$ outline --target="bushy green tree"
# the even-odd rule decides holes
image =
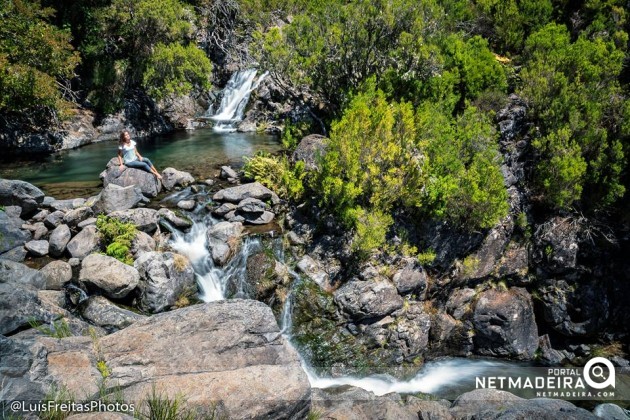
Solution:
[[[50,8],[43,8],[38,1],[24,0],[2,0],[0,4],[0,73],[0,110],[22,111],[36,107],[43,106],[59,109],[64,108],[65,102],[60,90],[63,86],[61,82],[66,81],[73,77],[75,68],[80,61],[79,56],[70,43],[71,38],[69,31],[59,29],[48,22],[54,14],[54,10]]]

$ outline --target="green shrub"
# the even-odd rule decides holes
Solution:
[[[73,334],[67,321],[63,318],[54,320],[50,325],[43,324],[35,319],[31,319],[28,321],[30,326],[35,329],[47,336],[60,339],[72,336]]]
[[[273,156],[265,152],[260,152],[251,158],[245,157],[244,174],[249,178],[256,180],[278,194],[279,196],[293,200],[299,200],[302,196],[304,192],[304,185],[303,181],[306,174],[304,167],[304,162],[298,161],[295,165],[291,165],[285,156]]]
[[[131,223],[124,223],[116,219],[103,215],[98,215],[96,225],[102,240],[106,248],[106,255],[113,257],[126,264],[133,265],[133,258],[130,251],[132,243],[135,238],[137,231],[136,227]]]

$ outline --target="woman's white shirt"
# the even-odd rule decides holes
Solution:
[[[131,139],[130,144],[126,145],[128,144],[119,145],[119,150],[121,150],[123,154],[123,159],[125,164],[132,162],[137,160],[136,152],[135,150],[136,142],[132,140]]]

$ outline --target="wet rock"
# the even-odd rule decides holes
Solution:
[[[138,231],[133,241],[132,242],[130,251],[136,258],[140,256],[141,253],[155,251],[156,247],[156,243],[154,239],[149,235],[142,231]]]
[[[474,339],[475,349],[478,354],[490,356],[509,357],[528,360],[534,357],[534,353],[538,347],[538,332],[534,317],[532,300],[528,292],[520,287],[507,290],[490,289],[481,293],[475,305],[473,316],[473,323],[475,330],[475,335]]]
[[[159,219],[160,217],[157,210],[146,208],[139,208],[137,209],[131,209],[109,213],[108,216],[119,220],[124,223],[128,223],[129,222],[136,226],[138,230],[145,232],[152,235],[158,228]]]
[[[14,248],[22,246],[32,238],[32,234],[28,231],[21,228],[23,221],[17,216],[10,215],[5,211],[0,211],[0,254],[4,253]]]
[[[269,206],[262,201],[254,198],[247,198],[238,203],[237,210],[242,213],[262,213],[269,210]]]
[[[307,277],[319,285],[322,289],[326,290],[330,290],[331,286],[330,282],[330,278],[328,274],[318,262],[308,255],[306,255],[297,263],[297,269]]]
[[[34,240],[27,242],[24,246],[28,252],[32,255],[36,257],[42,257],[48,254],[49,250],[49,245],[48,241],[44,240]]]
[[[543,398],[537,398],[529,400],[518,397],[508,392],[494,389],[479,389],[462,394],[456,399],[449,412],[457,419],[471,418],[486,419],[538,419],[545,420],[572,419],[579,420],[596,418],[586,410],[577,407],[567,401]]]
[[[196,204],[195,200],[182,200],[177,203],[177,207],[183,210],[187,210],[189,211],[194,209],[196,205]]]
[[[353,280],[345,284],[334,292],[335,300],[339,307],[347,313],[353,318],[358,320],[370,318],[382,317],[402,308],[403,304],[403,299],[399,296],[395,287],[388,280],[380,279],[382,280],[359,281]]]
[[[65,213],[64,212],[60,210],[56,210],[48,215],[45,219],[44,222],[45,226],[50,229],[54,229],[58,226],[63,223],[63,219],[65,215]]]
[[[190,261],[182,255],[169,252],[148,252],[143,254],[135,261],[134,266],[138,271],[140,276],[139,291],[139,308],[146,312],[157,313],[172,308],[180,297],[194,296],[197,292],[197,286],[193,269]]]
[[[102,296],[91,296],[84,305],[81,311],[81,315],[87,320],[94,324],[103,328],[110,333],[127,327],[139,320],[146,318],[145,316],[137,314],[133,312],[119,307],[114,304]]]
[[[46,280],[45,288],[48,290],[62,290],[62,286],[66,283],[72,280],[72,267],[67,262],[61,261],[52,261],[42,268],[40,272]]]
[[[214,194],[213,199],[215,201],[225,201],[233,203],[238,203],[247,198],[253,198],[264,201],[269,200],[275,205],[280,202],[279,197],[273,192],[258,182],[254,182],[233,187],[221,190]]]
[[[422,303],[418,302],[414,302],[409,304],[401,313],[395,312],[396,322],[387,328],[389,334],[386,339],[389,346],[399,349],[399,354],[407,360],[411,361],[417,356],[423,353],[427,347],[429,340],[429,334],[431,326],[431,316],[424,312]]]
[[[272,222],[275,216],[275,214],[271,212],[266,211],[262,213],[237,213],[237,217],[242,217],[244,223],[249,224],[258,225],[262,225],[267,224]]]
[[[0,179],[0,206],[19,206],[22,210],[21,216],[26,218],[36,213],[38,208],[42,203],[44,199],[44,193],[38,188],[31,184],[24,181],[16,180]]]
[[[65,214],[63,219],[64,223],[71,227],[74,227],[85,220],[91,218],[94,214],[90,207],[80,207],[69,211]]]
[[[73,258],[83,259],[99,248],[100,238],[96,226],[90,225],[82,230],[73,238],[67,243],[67,250]]]
[[[227,300],[193,306],[162,314],[139,321],[121,331],[102,338],[100,344],[104,358],[111,371],[110,381],[120,384],[125,400],[138,401],[150,394],[153,386],[170,398],[183,394],[189,397],[185,404],[192,409],[208,410],[216,402],[222,409],[222,415],[236,419],[261,418],[303,418],[310,406],[310,383],[301,367],[298,354],[282,335],[270,308],[259,302],[247,300]],[[179,355],[177,363],[173,363],[172,354]]]
[[[533,256],[534,261],[541,267],[552,273],[557,274],[565,272],[570,269],[575,268],[579,249],[578,240],[578,234],[580,230],[580,225],[570,218],[554,217],[538,227],[534,235],[535,250]]]
[[[570,284],[564,280],[549,281],[549,284],[541,288],[539,292],[544,310],[544,321],[554,330],[566,336],[586,336],[596,334],[607,321],[609,316],[610,301],[605,286],[598,280],[585,281],[577,284]]]
[[[19,246],[4,253],[0,254],[0,259],[4,259],[9,260],[16,262],[23,262],[25,259],[28,253],[24,247],[25,246]]]
[[[195,182],[194,177],[190,173],[178,170],[171,167],[166,167],[162,172],[162,178],[161,182],[165,189],[170,191],[176,186],[185,187]]]
[[[395,286],[399,294],[404,295],[404,294],[415,293],[423,294],[427,287],[427,278],[426,273],[421,266],[416,266],[412,263],[395,273],[392,279]]]
[[[130,209],[136,206],[143,198],[141,189],[135,185],[131,185],[124,187],[112,183],[107,185],[99,194],[92,205],[92,207],[95,213],[104,213],[106,214],[115,211],[120,211]]]
[[[49,252],[51,256],[56,257],[60,257],[64,253],[65,249],[71,238],[71,232],[69,227],[65,224],[61,224],[54,229],[51,234],[49,238]]]
[[[97,254],[92,254],[83,259],[79,277],[79,281],[88,286],[102,291],[105,296],[115,299],[119,299],[125,297],[138,286],[140,277],[137,269],[121,262],[114,258],[108,256]]]
[[[214,262],[218,265],[224,265],[237,250],[240,243],[240,237],[243,230],[243,225],[238,222],[221,222],[208,228],[207,233],[207,246],[211,253]]]
[[[539,350],[540,354],[539,361],[543,363],[547,364],[551,366],[561,366],[566,359],[565,355],[561,352],[552,348],[551,342],[548,333],[539,337]]]
[[[324,389],[312,388],[312,407],[311,411],[320,413],[322,418],[331,419],[358,420],[377,419],[418,420],[418,415],[414,408],[405,406],[399,394],[390,394],[382,396],[377,396],[371,392],[353,386],[347,386],[338,388]],[[447,410],[440,406],[441,411]],[[436,401],[431,403],[438,404]]]
[[[220,178],[223,179],[227,179],[225,180],[232,179],[237,179],[239,178],[238,174],[235,170],[228,166],[223,166],[221,167]]]
[[[32,269],[21,263],[8,260],[0,259],[0,282],[7,283],[14,283],[26,285],[33,287],[35,289],[40,289],[45,287],[46,281],[45,277],[37,270]]]
[[[143,195],[150,197],[155,197],[161,190],[162,185],[155,175],[141,170],[124,166],[120,170],[118,157],[111,159],[108,163],[105,170],[99,175],[106,188],[110,183],[124,187],[135,185],[139,187]]]
[[[301,161],[305,162],[305,168],[308,170],[316,170],[319,158],[325,156],[328,139],[322,135],[312,134],[304,137],[300,142],[291,156],[292,162]]]
[[[186,218],[178,216],[176,213],[166,208],[161,208],[158,212],[161,218],[167,221],[172,225],[180,229],[185,229],[190,227],[193,225],[192,221]]]

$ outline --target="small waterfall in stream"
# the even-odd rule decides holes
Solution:
[[[517,364],[502,361],[456,358],[426,362],[413,379],[400,380],[388,375],[373,375],[365,377],[346,376],[338,377],[320,377],[303,357],[302,365],[312,386],[316,388],[327,388],[345,385],[349,385],[362,388],[380,396],[391,392],[406,393],[415,393],[419,392],[453,396],[474,389],[475,376],[493,374],[506,374],[511,369],[520,369]],[[206,246],[206,228],[218,222],[209,215],[203,216],[193,212],[188,214],[194,222],[188,233],[182,233],[175,229],[172,230],[171,247],[189,258],[192,262],[200,288],[200,299],[207,302],[229,298],[249,298],[245,279],[247,259],[263,249],[260,238],[245,238],[238,251],[225,267],[216,267]],[[301,276],[287,266],[293,281],[281,313],[279,321],[281,332],[288,341],[292,341],[292,322],[295,291],[302,280]],[[272,243],[273,254],[279,262],[286,264],[282,238],[275,238]],[[200,206],[198,211],[202,210],[204,206]]]
[[[242,121],[244,111],[252,91],[256,89],[267,76],[269,72],[265,72],[256,79],[257,69],[247,69],[249,70],[239,71],[234,73],[223,90],[221,103],[215,114],[211,105],[206,114],[209,119],[215,121],[213,130],[221,132],[231,132],[236,131],[236,126],[238,122]]]

